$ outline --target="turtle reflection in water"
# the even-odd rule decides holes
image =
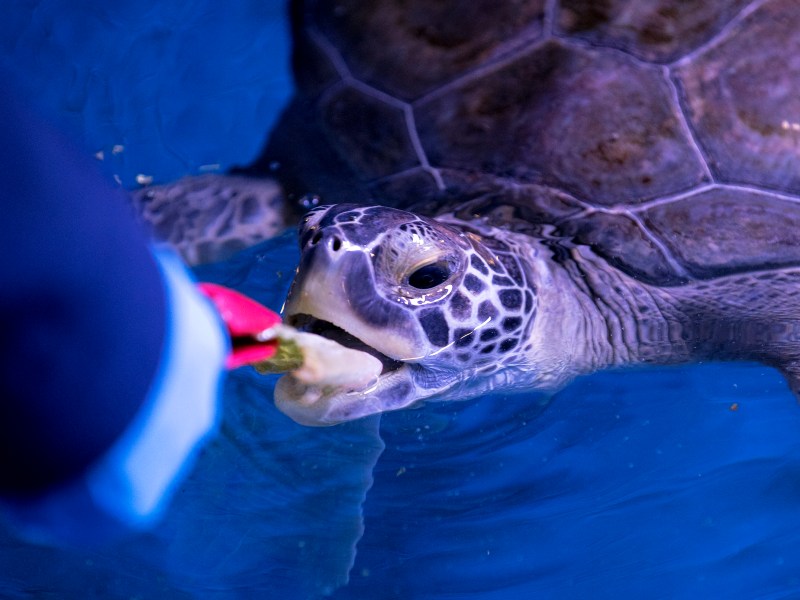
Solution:
[[[368,389],[330,394],[309,407],[292,401],[298,391],[283,381],[275,393],[280,407],[303,423],[330,424],[431,400],[461,399],[491,391],[559,388],[578,375],[616,366],[715,360],[757,360],[782,370],[794,392],[800,390],[800,12],[792,0],[699,2],[616,0],[602,3],[580,0],[511,2],[345,1],[293,3],[295,96],[260,158],[243,172],[263,176],[273,167],[288,197],[319,193],[326,205],[312,210],[301,222],[302,261],[285,309],[289,322],[370,351],[384,361],[384,374]]]

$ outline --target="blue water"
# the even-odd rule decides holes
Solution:
[[[19,76],[29,97],[90,153],[104,152],[103,167],[128,187],[135,187],[139,173],[162,183],[186,174],[223,171],[235,164],[247,164],[258,151],[290,92],[288,27],[282,2],[246,0],[182,2],[178,0],[13,0],[4,4],[0,28],[0,68]]]
[[[314,598],[326,595],[344,599],[673,598],[800,598],[800,410],[777,372],[755,365],[714,364],[598,374],[578,381],[555,396],[491,396],[463,403],[437,404],[327,429],[301,428],[279,413],[270,402],[274,380],[240,369],[226,382],[222,431],[206,449],[158,529],[101,550],[52,549],[29,545],[0,529],[0,598]],[[103,168],[131,188],[138,173],[163,181],[216,164],[220,169],[252,159],[289,92],[286,26],[278,3],[244,2],[117,1],[112,8],[96,0],[16,3],[0,22],[1,64],[23,75],[39,106],[90,152],[104,150]],[[297,259],[296,237],[290,232],[218,264],[197,269],[199,277],[235,287],[279,309]]]

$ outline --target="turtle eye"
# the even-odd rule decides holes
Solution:
[[[411,273],[408,279],[409,285],[417,289],[427,290],[437,286],[445,282],[450,275],[450,270],[448,264],[439,262],[423,266]]]

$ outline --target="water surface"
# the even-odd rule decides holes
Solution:
[[[313,429],[297,426],[272,406],[273,379],[244,368],[230,377],[225,389],[223,426],[179,492],[163,523],[153,532],[99,550],[42,548],[21,542],[5,529],[0,530],[0,598],[314,598],[332,594],[336,598],[774,598],[800,598],[800,410],[777,372],[752,364],[714,364],[601,374],[580,380],[550,399],[539,395],[491,396],[461,403],[435,404],[333,428]],[[49,0],[14,6],[0,26],[3,66],[21,74],[40,104],[89,152],[103,151],[103,168],[130,188],[141,173],[162,181],[251,160],[289,93],[286,26],[279,2],[114,2]],[[200,268],[197,276],[234,287],[279,309],[297,259],[296,237],[290,232],[222,263]]]

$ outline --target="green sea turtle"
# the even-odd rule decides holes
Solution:
[[[490,391],[556,389],[579,375],[610,367],[712,360],[757,360],[782,370],[794,392],[800,389],[800,10],[792,0],[728,0],[717,2],[666,0],[540,0],[492,2],[312,0],[292,3],[296,94],[260,158],[243,172],[249,175],[275,174],[290,199],[317,193],[325,205],[310,211],[301,224],[302,259],[285,311],[291,323],[372,352],[384,362],[384,374],[366,389],[329,394],[311,405],[295,402],[302,391],[285,379],[276,387],[277,404],[301,422],[324,425],[409,406],[426,399],[462,399]]]

